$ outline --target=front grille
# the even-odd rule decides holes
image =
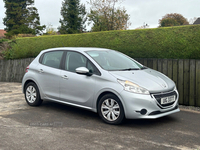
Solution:
[[[177,95],[178,96],[176,91],[173,91],[166,93],[152,94],[152,95],[156,100],[158,102],[158,106],[162,108],[164,108],[172,106],[176,101],[169,103],[165,104],[161,104],[161,98],[169,97],[170,96],[174,96],[175,94],[175,99],[177,99]]]

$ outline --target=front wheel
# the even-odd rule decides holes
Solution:
[[[123,121],[124,117],[124,110],[121,102],[118,97],[112,94],[107,94],[103,96],[100,100],[98,104],[98,113],[100,117],[101,117],[103,121],[109,124],[119,124]]]
[[[27,84],[25,88],[25,95],[26,103],[27,101],[28,105],[33,106],[39,106],[42,102],[41,97],[40,99],[40,94],[38,88],[36,84],[32,82],[31,82]]]

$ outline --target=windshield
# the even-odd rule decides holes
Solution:
[[[117,71],[134,70],[138,70],[143,69],[143,66],[133,60],[127,56],[119,52],[111,50],[106,50],[104,51],[87,51],[87,55],[88,54],[104,69],[110,71]]]

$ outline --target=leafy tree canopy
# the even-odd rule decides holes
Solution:
[[[40,20],[39,15],[36,8],[34,6],[33,8],[34,2],[34,0],[3,0],[5,4],[6,12],[5,11],[6,16],[3,20],[4,25],[6,26],[5,30],[7,31],[7,36],[10,36],[8,37],[18,34],[40,34],[41,31],[44,30],[45,26],[40,26]]]
[[[47,23],[49,24],[46,26],[46,33],[43,34],[46,35],[56,35],[57,33],[55,29],[54,29],[52,24],[51,23]]]
[[[189,25],[189,23],[186,18],[185,18],[180,14],[176,13],[172,13],[170,14],[166,14],[163,18],[159,20],[159,27],[165,27],[174,26],[185,25]]]
[[[60,19],[61,26],[59,27],[58,28],[58,29],[61,34],[68,34],[79,33],[84,31],[86,27],[85,25],[86,19],[87,21],[85,5],[81,4],[80,5],[80,0],[64,0],[62,3],[61,13],[62,19]]]
[[[125,30],[129,27],[130,23],[129,21],[130,17],[131,16],[126,13],[127,12],[125,8],[119,8],[121,7],[116,8],[116,4],[120,2],[120,0],[90,0],[89,4],[92,6],[89,14],[88,15],[89,20],[89,24],[93,23],[92,31],[100,31],[119,30]]]

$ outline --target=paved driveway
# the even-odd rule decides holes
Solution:
[[[52,102],[45,102],[39,107],[31,107],[27,105],[24,99],[24,96],[21,92],[21,83],[0,83],[0,150],[4,150],[17,149],[21,150],[26,149],[32,150],[39,149],[74,149],[81,150],[116,149],[131,150],[135,149],[140,150],[154,150],[156,149],[169,150],[173,149],[200,150],[200,113],[197,111],[190,111],[182,109],[181,112],[169,116],[154,120],[126,120],[124,124],[117,126],[107,125],[101,121],[97,114],[89,111]]]

